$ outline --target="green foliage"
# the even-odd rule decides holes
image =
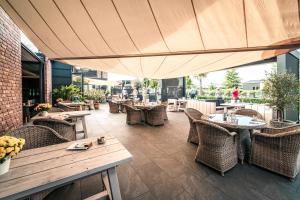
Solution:
[[[149,83],[149,87],[153,89],[157,90],[159,86],[159,83],[157,79],[150,79]]]
[[[268,100],[259,98],[240,98],[240,101],[246,103],[253,103],[262,104],[269,103]],[[215,96],[197,96],[197,99],[200,100],[215,100],[218,98]],[[224,100],[229,101],[231,100],[231,97],[225,97]]]
[[[199,81],[199,89],[200,95],[204,95],[203,86],[202,82],[203,78],[205,78],[207,75],[207,73],[201,73],[195,76]]]
[[[76,86],[71,84],[72,85],[66,86],[61,86],[58,88],[53,89],[53,91],[52,95],[54,100],[59,99],[57,98],[62,98],[64,100],[72,100],[72,98],[76,96],[80,97],[80,88]]]
[[[224,96],[225,96],[231,99],[232,93],[232,89],[225,89],[224,92]]]
[[[191,80],[190,76],[186,76],[185,78],[186,84],[186,89],[189,90],[192,88],[192,78]]]
[[[197,79],[202,79],[207,77],[207,73],[201,73],[195,76]]]
[[[246,98],[240,98],[240,101],[246,103],[253,103],[262,104],[266,104],[268,103],[269,105],[269,101],[265,99],[259,98],[250,98],[244,97]]]
[[[144,78],[143,81],[143,88],[149,88],[150,82],[150,80],[146,78]]]
[[[215,84],[211,83],[210,82],[209,89],[210,90],[212,91],[217,89],[216,88]]]
[[[224,82],[225,88],[230,89],[234,88],[235,86],[239,86],[241,84],[241,80],[238,73],[233,69],[229,69],[231,70],[227,70],[225,77],[225,84]]]
[[[284,117],[283,116],[283,112],[285,108],[294,108],[298,105],[299,95],[299,84],[294,74],[290,73],[277,73],[273,72],[268,74],[267,73],[267,78],[265,82],[264,83],[263,92],[264,98],[268,100],[271,106],[275,106],[277,108],[279,116],[279,120],[282,121]]]
[[[89,90],[84,92],[84,97],[89,100],[95,100],[97,102],[101,102],[105,97],[105,92],[102,90],[96,90],[92,89],[94,90]]]
[[[142,88],[142,82],[138,79],[136,79],[133,84],[134,89],[138,90],[137,91]]]

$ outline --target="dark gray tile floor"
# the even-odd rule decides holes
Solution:
[[[128,200],[150,200],[154,199],[169,200],[197,199],[218,200],[222,199],[229,200],[247,199],[280,200],[300,200],[300,175],[292,183],[286,178],[252,165],[246,164],[243,165],[239,164],[231,170],[226,173],[224,177],[214,170],[194,161],[194,156],[196,152],[196,146],[186,142],[189,125],[187,118],[183,113],[168,113],[169,119],[164,126],[154,127],[140,125],[130,126],[126,124],[126,114],[121,113],[117,114],[109,114],[107,105],[101,105],[101,110],[92,112],[94,113],[87,117],[88,136],[112,135],[118,138],[131,153],[134,159],[129,163],[118,167],[118,173],[120,186],[123,199]],[[80,187],[81,189],[81,197],[98,190],[93,188],[98,188],[97,179],[92,177],[87,181],[81,181]],[[84,185],[89,183],[89,187]],[[85,191],[87,187],[89,191]],[[80,199],[79,195],[76,199]]]

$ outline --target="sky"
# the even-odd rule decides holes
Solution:
[[[263,79],[265,78],[265,74],[266,72],[270,72],[272,68],[272,64],[263,64],[259,65],[253,65],[248,67],[244,67],[238,68],[235,70],[238,72],[242,82],[245,82],[251,80],[256,80]],[[212,72],[207,74],[207,77],[203,79],[203,84],[204,86],[208,86],[212,83],[214,83],[217,87],[221,86],[224,81],[226,70],[221,70],[223,71]],[[112,73],[108,73],[108,80],[114,81],[123,80],[132,80],[137,78],[132,76],[127,76],[119,74]],[[38,50],[36,46],[26,37],[26,35],[21,32],[21,39],[22,43],[26,45],[30,50],[34,52],[38,52]],[[194,84],[198,85],[199,81],[196,78],[192,78]]]
[[[236,68],[236,73],[237,71],[241,79],[241,82],[245,82],[251,80],[256,80],[265,79],[266,75],[266,72],[269,73],[272,71],[272,67],[273,67],[271,63],[266,64],[254,65],[253,65],[245,67]],[[213,83],[218,87],[220,87],[224,82],[224,78],[226,73],[226,69],[221,71],[213,72],[207,74],[207,77],[203,79],[203,84],[204,86],[208,86],[212,83]],[[192,79],[194,84],[199,84],[198,80],[194,78],[195,79]]]

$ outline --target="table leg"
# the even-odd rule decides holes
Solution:
[[[120,200],[122,199],[120,191],[119,184],[118,180],[117,175],[116,167],[115,167],[108,169],[108,176],[110,184],[110,186],[112,197],[113,200]]]
[[[85,116],[83,116],[82,119],[82,123],[84,135],[84,138],[87,138],[87,130],[86,125]]]
[[[250,134],[249,130],[239,130],[238,133],[238,157],[240,160],[242,165],[244,161],[249,161],[250,156],[250,152],[251,144]]]

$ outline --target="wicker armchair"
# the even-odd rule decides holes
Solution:
[[[127,119],[126,120],[127,124],[137,124],[142,123],[142,111],[139,109],[133,107],[129,105],[124,105],[126,110],[127,115]]]
[[[195,144],[199,144],[199,140],[197,131],[195,123],[192,123],[196,120],[200,120],[203,115],[201,112],[193,108],[186,108],[184,111],[189,120],[190,126],[189,134],[188,137],[187,141]]]
[[[134,101],[130,99],[127,100],[121,104],[121,110],[124,114],[126,111],[126,107],[127,105],[132,106],[134,105]]]
[[[13,136],[18,138],[20,137],[25,139],[25,143],[22,150],[26,150],[30,149],[43,147],[62,143],[71,141],[63,137],[54,130],[48,127],[36,125],[35,126],[31,125],[27,125],[13,130],[7,133],[7,135]],[[31,196],[30,199],[34,200],[38,200],[43,199],[53,190],[51,189],[49,190],[43,191],[38,193]]]
[[[178,111],[177,103],[177,99],[168,99],[168,103],[167,110],[170,111],[174,111],[172,112],[177,111]]]
[[[64,112],[64,110],[60,108],[56,107],[53,107],[48,110],[49,113],[60,112]]]
[[[251,163],[261,167],[277,173],[283,175],[292,179],[296,177],[299,171],[300,167],[300,125],[295,125],[290,127],[284,128],[269,128],[263,129],[261,133],[259,132],[255,132],[252,137]]]
[[[195,160],[211,167],[221,172],[221,174],[223,177],[225,172],[232,168],[236,165],[238,161],[237,156],[237,139],[235,132],[230,132],[226,129],[222,127],[212,123],[208,121],[201,120],[197,120],[193,123],[195,123],[199,137],[199,143],[197,151]]]
[[[145,119],[146,117],[146,122],[151,125],[155,126],[160,125],[164,125],[164,107],[166,106],[162,105],[158,105],[160,106],[156,106],[149,110],[145,110],[146,115]]]
[[[252,117],[254,116],[259,119],[264,120],[263,116],[257,111],[252,109],[238,109],[240,110],[236,110],[235,113],[235,114],[240,115],[242,115]]]
[[[59,103],[58,102],[57,107],[65,111],[78,111],[78,109],[74,107],[72,107]]]
[[[110,113],[119,113],[119,105],[116,103],[111,101],[107,102],[109,103],[109,109]]]
[[[64,120],[54,119],[46,118],[43,118],[39,119],[35,119],[33,122],[34,125],[40,125],[48,127],[54,130],[63,137],[68,139],[68,140],[72,141],[76,140],[76,128],[74,123],[70,123]]]
[[[163,102],[160,104],[164,106],[164,120],[168,120],[167,111],[168,102],[166,101],[164,102]]]
[[[71,141],[66,138],[63,137],[54,130],[50,128],[43,126],[36,126],[30,125],[28,126],[23,126],[14,130],[10,131],[7,135],[24,138],[26,142],[23,148],[24,150],[29,149],[37,148],[62,143]]]

